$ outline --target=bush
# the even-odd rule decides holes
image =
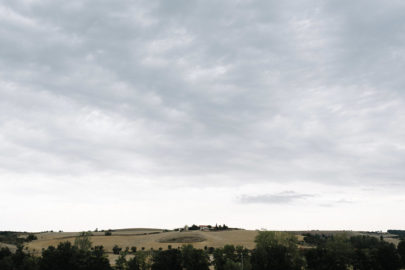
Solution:
[[[31,233],[31,234],[28,235],[26,239],[27,242],[34,241],[32,240],[37,240],[37,236],[35,236],[35,235]]]
[[[97,246],[91,251],[80,250],[76,246],[72,246],[70,242],[65,242],[59,244],[57,248],[51,246],[42,252],[42,258],[40,262],[40,269],[43,270],[75,269],[86,270],[111,270],[111,267],[107,258],[105,254],[102,246]]]
[[[179,250],[173,249],[171,250],[162,251],[154,253],[152,261],[154,261],[152,265],[151,270],[182,270],[181,259],[181,253]]]
[[[122,249],[122,247],[121,249],[118,245],[114,245],[114,247],[112,249],[113,253],[116,254],[120,254],[120,253]]]
[[[198,226],[194,224],[190,227],[189,226],[189,230],[199,230],[200,229],[199,226]]]
[[[405,240],[402,240],[398,245],[397,249],[401,260],[402,267],[405,268]]]
[[[89,250],[91,247],[92,243],[90,240],[90,236],[93,235],[89,232],[81,232],[75,239],[74,244],[78,249],[83,250]]]

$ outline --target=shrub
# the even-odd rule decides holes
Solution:
[[[27,242],[34,241],[32,240],[37,240],[37,236],[35,236],[35,235],[31,233],[31,234],[28,235],[26,239]]]
[[[113,249],[112,250],[114,254],[120,254],[120,253],[122,249],[122,247],[121,249],[118,245],[114,245]]]
[[[89,232],[82,232],[75,238],[74,245],[75,246],[79,249],[82,250],[89,250],[91,247],[92,243],[90,240],[90,236],[93,235]]]

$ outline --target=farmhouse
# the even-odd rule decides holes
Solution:
[[[210,229],[209,230],[209,225],[199,225],[200,231],[209,231]]]

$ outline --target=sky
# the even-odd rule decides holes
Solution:
[[[173,0],[169,1],[139,0],[74,0],[0,0],[0,230],[42,231],[49,230],[77,231],[95,229],[146,227],[171,229],[193,224],[220,224],[249,229],[288,230],[330,229],[349,230],[372,230],[405,229],[405,75],[405,1],[347,0],[258,1],[250,0]]]

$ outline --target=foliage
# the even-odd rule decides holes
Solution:
[[[73,269],[82,270],[111,270],[111,267],[107,258],[105,255],[103,247],[98,246],[91,250],[86,250],[80,249],[76,246],[72,246],[70,242],[65,242],[59,244],[57,248],[51,246],[42,252],[42,257],[40,261],[40,270],[69,270]]]
[[[400,257],[401,263],[401,265],[404,269],[405,267],[405,240],[402,240],[398,245],[397,250]]]
[[[194,249],[192,245],[186,245],[181,248],[182,259],[182,267],[188,270],[208,270],[209,268],[209,260],[208,256],[204,250],[198,249]]]
[[[154,253],[153,258],[153,263],[151,269],[152,270],[182,270],[182,265],[181,263],[182,259],[180,250],[174,249],[170,249],[172,250],[159,251]]]
[[[257,236],[255,240],[256,244],[256,249],[253,251],[251,260],[253,269],[262,270],[268,269],[283,270],[290,270],[301,269],[304,264],[297,247],[297,239],[293,234],[282,232],[261,231]]]
[[[331,236],[330,235],[322,234],[317,234],[305,233],[304,235],[303,233],[305,243],[306,243],[310,245],[320,245],[325,244],[327,240],[331,238]]]
[[[344,270],[348,269],[361,270],[398,270],[400,265],[400,258],[394,245],[370,236],[356,236],[349,238],[344,235],[338,235],[328,239],[325,243],[319,245],[314,249],[310,249],[306,250],[305,255],[307,263],[307,269],[312,270]]]
[[[121,253],[119,257],[116,260],[115,265],[115,269],[118,270],[127,270],[128,268],[128,263],[126,259],[126,255],[128,255],[124,252],[122,253]]]
[[[398,235],[399,238],[404,239],[405,239],[405,230],[388,230],[387,232],[391,234]]]
[[[199,226],[198,226],[194,224],[187,229],[192,230],[199,230],[200,229]]]
[[[24,238],[25,237],[20,237],[21,233],[17,232],[7,231],[0,231],[0,242],[10,244],[17,245],[21,245],[25,242],[30,242],[28,241],[36,240],[36,236],[33,234],[29,234],[28,237]]]
[[[90,249],[92,245],[90,238],[93,235],[89,232],[82,232],[75,238],[74,243],[74,247],[75,245],[78,249],[86,251]]]
[[[143,251],[139,251],[141,252],[137,252],[134,258],[136,259],[137,264],[139,264],[139,269],[141,270],[145,270],[150,269],[150,264],[149,257],[147,253]],[[131,265],[130,261],[129,264],[130,265]]]
[[[37,236],[33,235],[35,234],[30,233],[25,240],[28,242],[33,241],[38,239]]]
[[[213,265],[216,270],[268,270],[368,270],[399,270],[401,265],[404,265],[405,251],[405,241],[401,241],[398,247],[374,237],[366,236],[357,236],[349,237],[344,234],[338,234],[318,237],[314,236],[309,237],[312,247],[300,251],[297,246],[297,240],[294,235],[280,232],[260,232],[255,239],[256,247],[253,251],[240,246],[226,245],[222,248],[212,249]],[[56,248],[51,246],[44,250],[41,257],[36,257],[27,252],[22,245],[18,246],[17,250],[14,254],[7,248],[0,248],[0,270],[113,270],[102,246],[97,246],[93,248],[89,248],[80,241],[76,241],[75,246],[68,242],[60,243]],[[128,248],[121,252],[121,248],[115,245],[113,249],[115,254],[119,254],[114,270],[208,270],[210,265],[208,252],[211,248],[197,249],[190,245],[186,245],[181,248],[155,251],[141,251],[134,252],[131,258],[127,260]],[[86,232],[77,237],[81,240],[91,236]],[[137,250],[133,246],[132,251]]]
[[[251,269],[251,265],[250,260],[249,251],[241,246],[236,246],[230,245],[226,245],[222,248],[218,248],[213,251],[213,259],[214,257],[213,264],[215,269],[219,270],[232,269],[236,268],[241,269],[243,264],[243,270],[247,270]]]
[[[120,253],[122,249],[122,247],[121,249],[118,245],[114,245],[112,249],[113,253],[117,255],[120,254]]]
[[[32,270],[39,270],[39,258],[33,256],[29,254],[23,252],[23,246],[19,245],[15,253],[11,253],[11,251],[7,248],[1,248],[0,253],[0,269],[3,270],[13,270],[17,269]]]
[[[242,268],[240,264],[241,263],[238,263],[229,259],[227,259],[224,265],[224,270],[241,270]]]

